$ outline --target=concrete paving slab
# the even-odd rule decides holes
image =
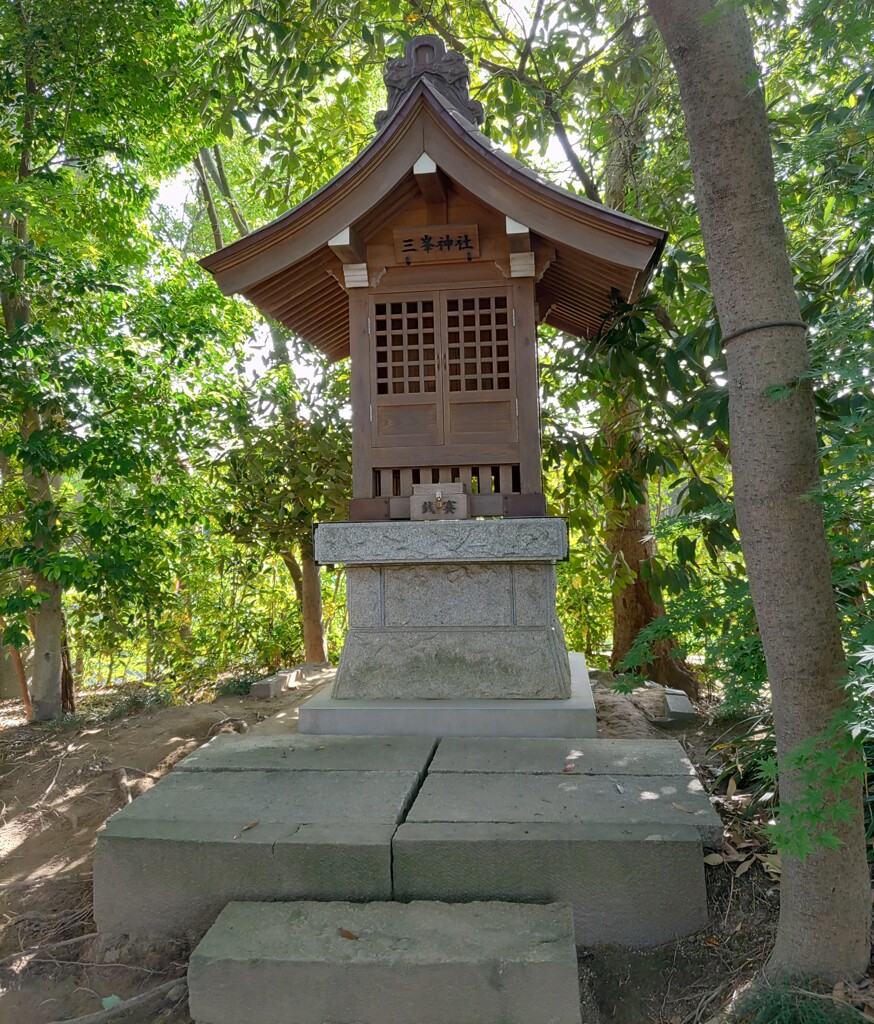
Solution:
[[[280,900],[315,899],[382,900],[391,898],[391,839],[395,825],[338,824],[316,825],[296,823],[264,824],[246,830],[252,819],[218,822],[144,820],[116,817],[98,838],[94,864],[94,917],[99,933],[167,937],[202,936],[225,906],[232,900]]]
[[[473,903],[457,906],[431,902],[354,904],[301,902],[292,904],[230,904],[191,956],[188,974],[190,1012],[197,1024],[341,1024],[578,1024],[582,1021],[571,912],[566,905],[530,906],[501,903]]]
[[[258,820],[262,823],[293,822],[311,823],[330,822],[396,823],[400,821],[419,783],[419,772],[304,771],[296,772],[255,771],[213,772],[182,771],[172,773],[111,818],[108,827],[120,819],[217,822]]]
[[[530,823],[539,822],[632,825],[647,825],[655,828],[671,825],[694,825],[708,849],[722,845],[722,824],[699,780],[688,776],[583,775],[576,773],[557,775],[531,775],[486,773],[473,774],[434,774],[427,777],[406,818],[407,822],[497,822]]]
[[[429,773],[476,773],[567,774],[568,768],[581,775],[599,774],[647,776],[696,775],[695,770],[680,744],[673,740],[645,739],[622,739],[496,738],[492,737],[464,738],[447,737],[443,739],[429,767]]]
[[[175,771],[232,771],[249,770],[290,772],[302,771],[412,771],[422,776],[436,745],[434,738],[406,737],[314,736],[287,733],[282,735],[248,734],[226,734],[218,736],[189,755],[175,767]]]
[[[300,707],[298,729],[301,734],[340,734],[369,736],[400,735],[413,736],[596,737],[597,729],[595,707],[584,656],[572,652],[569,656],[571,675],[571,697],[565,700],[485,699],[335,699],[326,688],[315,694]]]
[[[393,840],[394,899],[567,901],[573,908],[577,944],[615,943],[644,948],[667,942],[705,927],[708,919],[702,843],[694,826],[615,825],[570,823],[513,824],[509,823],[401,824]]]
[[[681,690],[666,688],[664,692],[666,714],[674,722],[690,723],[698,721],[698,714],[688,696]]]

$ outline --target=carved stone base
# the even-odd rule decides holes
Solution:
[[[519,699],[567,699],[572,687],[567,652],[555,609],[556,582],[555,559],[566,557],[566,533],[563,521],[545,519],[512,521],[412,522],[321,525],[316,533],[317,561],[346,562],[349,627],[332,695],[336,699]]]

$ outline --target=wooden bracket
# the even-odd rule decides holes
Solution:
[[[369,279],[367,263],[353,263],[343,265],[344,283],[346,288],[365,288],[369,287]]]
[[[442,174],[434,161],[427,153],[423,153],[413,165],[413,174],[427,205],[446,204],[447,196],[445,185]]]
[[[535,277],[535,255],[532,249],[532,241],[530,232],[527,226],[507,216],[506,221],[506,232],[508,237],[510,274],[510,278],[524,278]]]
[[[340,259],[342,263],[349,264],[362,263],[366,262],[365,248],[357,232],[352,226],[348,226],[328,241],[328,246]]]

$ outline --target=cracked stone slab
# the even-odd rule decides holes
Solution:
[[[406,818],[411,823],[438,822],[584,823],[619,825],[648,825],[655,828],[672,825],[692,825],[697,829],[706,848],[715,848],[722,843],[722,824],[697,777],[677,776],[584,775],[577,772],[558,775],[531,775],[483,772],[467,774],[438,773],[428,775]]]
[[[694,768],[680,744],[673,740],[645,739],[540,738],[448,737],[443,739],[429,769],[429,773],[516,773],[529,775],[550,774],[567,774],[569,768],[582,775],[594,774],[648,776],[696,775]]]
[[[571,912],[565,904],[535,906],[495,902],[454,905],[434,902],[353,904],[345,902],[305,903],[230,904],[191,956],[188,974],[191,1013],[197,1024],[326,1024],[448,1024],[581,1024],[579,983]]]
[[[299,771],[412,771],[421,777],[436,745],[436,739],[423,737],[364,737],[340,735],[325,735],[317,736],[287,733],[282,735],[252,734],[221,734],[196,750],[175,766],[175,771],[242,771],[249,770],[290,772]]]
[[[312,771],[285,772],[241,771],[220,773],[191,771],[173,772],[112,817],[107,826],[110,831],[119,820],[147,819],[195,821],[258,820],[263,823],[288,822],[337,822],[398,823],[419,783],[419,771]]]

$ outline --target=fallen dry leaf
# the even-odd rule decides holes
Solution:
[[[738,877],[746,873],[755,862],[755,857],[751,857],[743,862],[735,871],[735,876]]]
[[[258,819],[245,825],[233,838],[238,839],[245,832],[255,827],[260,823]]]
[[[343,938],[349,940],[358,940],[359,936],[352,932],[342,927],[338,929],[338,934]]]
[[[704,863],[713,866],[725,863],[725,859],[720,853],[712,853],[704,856]]]
[[[694,814],[695,811],[684,806],[676,802],[672,802],[672,807],[684,813],[689,814]]]

